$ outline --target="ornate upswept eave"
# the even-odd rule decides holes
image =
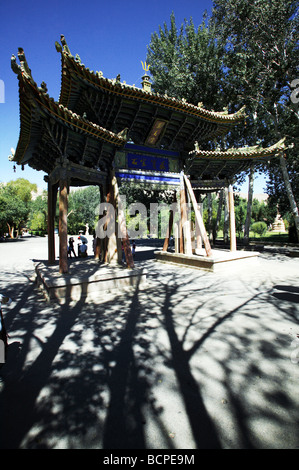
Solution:
[[[203,180],[213,180],[234,181],[235,177],[244,171],[248,171],[252,164],[262,164],[280,155],[286,148],[285,143],[285,139],[281,139],[279,142],[267,148],[262,148],[258,146],[237,148],[224,151],[218,150],[211,151],[201,150],[196,145],[196,149],[189,153],[189,158],[185,159],[186,170],[192,175],[192,179],[198,181],[201,185]]]
[[[195,161],[198,159],[219,160],[259,160],[273,158],[286,149],[285,142],[285,137],[275,144],[267,148],[263,148],[258,146],[247,147],[237,148],[233,148],[225,151],[217,150],[201,150],[198,148],[188,153],[190,157],[194,157]]]
[[[89,86],[103,93],[109,93],[127,100],[138,101],[155,106],[159,106],[170,110],[189,115],[202,120],[214,123],[220,126],[225,126],[224,132],[227,132],[227,126],[235,125],[243,122],[246,116],[245,111],[245,106],[235,113],[229,114],[225,111],[219,112],[211,111],[204,108],[200,102],[198,106],[185,102],[186,100],[182,100],[164,95],[162,95],[120,82],[118,79],[110,79],[103,77],[102,72],[95,72],[90,70],[82,64],[80,59],[74,58],[66,44],[64,36],[61,36],[64,47],[60,46],[58,42],[55,43],[57,51],[61,53],[62,61],[62,77],[60,97],[60,103],[68,107],[70,104],[73,83],[72,76],[84,82]]]
[[[20,129],[19,139],[17,148],[12,160],[19,164],[23,164],[29,162],[38,139],[41,138],[41,122],[46,116],[48,120],[54,120],[62,127],[87,136],[92,139],[103,142],[118,148],[123,147],[127,141],[124,135],[118,135],[97,125],[74,113],[57,102],[47,94],[47,90],[45,82],[38,88],[32,77],[31,72],[26,61],[24,52],[21,48],[18,55],[22,58],[21,65],[16,64],[16,57],[12,55],[11,64],[13,71],[17,74],[19,82]]]

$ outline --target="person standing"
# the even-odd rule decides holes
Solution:
[[[74,241],[73,237],[70,237],[69,240],[68,254],[70,257],[71,259],[72,252],[75,258],[77,257],[74,249]]]

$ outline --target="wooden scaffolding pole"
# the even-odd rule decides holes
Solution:
[[[212,252],[210,244],[205,228],[200,212],[198,208],[196,198],[194,193],[190,182],[188,178],[184,174],[184,180],[191,200],[195,214],[196,221],[197,221],[200,232],[204,245],[206,251],[206,255],[209,257],[212,256]]]
[[[62,274],[68,273],[67,245],[67,218],[68,196],[68,184],[66,179],[60,179],[59,200],[59,272]]]
[[[184,227],[186,226],[187,220],[186,199],[186,190],[184,182],[184,177],[183,172],[181,172],[180,177],[180,253],[184,253],[185,252],[184,235]]]

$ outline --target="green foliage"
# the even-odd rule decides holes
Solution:
[[[224,50],[222,46],[216,39],[213,25],[202,21],[200,26],[196,28],[191,17],[189,22],[185,19],[178,32],[175,20],[174,12],[170,18],[170,28],[165,22],[163,28],[159,26],[159,31],[152,34],[150,43],[148,47],[147,61],[151,66],[151,73],[153,77],[153,85],[154,91],[181,99],[184,98],[189,102],[197,105],[201,101],[208,109],[212,109],[216,106],[221,107],[223,98],[222,87],[222,79],[223,75],[222,60]]]
[[[246,219],[247,211],[247,202],[244,198],[240,198],[239,204],[235,204],[235,217],[236,231],[240,237],[242,232],[243,232]]]
[[[227,86],[227,94],[235,103],[240,102],[246,104],[247,117],[247,125],[245,129],[241,129],[243,136],[243,143],[250,145],[261,142],[266,146],[271,145],[286,136],[286,145],[294,144],[293,149],[288,149],[285,156],[287,165],[289,183],[282,175],[279,159],[274,159],[267,165],[258,165],[258,169],[268,171],[269,181],[267,192],[275,199],[275,206],[279,205],[280,213],[286,212],[292,203],[286,189],[290,182],[295,201],[299,199],[299,169],[298,106],[290,100],[292,80],[299,78],[299,60],[298,29],[299,23],[298,0],[274,0],[270,2],[259,0],[252,2],[245,0],[215,0],[212,18],[219,38],[225,45],[224,63],[226,70],[225,82]],[[237,134],[233,132],[230,137],[236,138]]]
[[[298,27],[299,23],[298,0],[274,0],[270,2],[259,0],[252,2],[245,0],[215,0],[211,19],[205,18],[196,29],[192,19],[185,21],[178,29],[173,12],[170,18],[170,27],[165,24],[152,34],[148,49],[147,62],[151,64],[154,91],[180,98],[184,98],[189,102],[195,104],[202,102],[207,109],[219,110],[226,106],[229,112],[237,111],[241,106],[246,105],[246,126],[237,126],[223,138],[220,143],[223,147],[261,144],[265,148],[286,136],[286,145],[294,144],[293,148],[286,151],[286,159],[289,178],[296,203],[299,199],[299,165],[298,106],[290,101],[292,79],[299,79],[299,66]],[[275,201],[274,208],[278,203],[280,213],[284,214],[289,210],[291,202],[286,189],[288,182],[282,175],[279,160],[274,158],[270,163],[256,163],[255,171],[267,172],[269,176],[268,193]],[[244,173],[239,176],[239,181],[244,180]],[[202,147],[214,144],[199,143]],[[272,205],[270,197],[268,206]]]
[[[43,191],[42,195],[38,196],[33,200],[31,201],[30,208],[29,216],[27,226],[32,231],[47,231],[47,214],[48,210],[47,201],[47,191]]]
[[[95,229],[96,223],[98,219],[98,212],[97,208],[100,203],[100,193],[98,188],[93,186],[89,186],[75,191],[70,192],[69,198],[68,211],[68,233],[75,234],[79,232],[79,230],[85,230],[86,224],[88,224],[91,232]]]
[[[26,224],[29,215],[31,198],[32,198],[31,192],[37,190],[36,185],[31,183],[27,180],[22,178],[16,179],[18,180],[8,182],[6,185],[1,185],[0,190],[0,231],[3,233],[9,232],[12,239],[15,235],[15,231],[20,232],[21,228]]]
[[[256,222],[251,225],[251,231],[254,232],[255,236],[257,233],[259,236],[263,236],[266,232],[267,230],[267,226],[265,222],[259,221],[260,222]]]

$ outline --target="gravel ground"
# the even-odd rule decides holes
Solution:
[[[47,260],[47,238],[26,238],[0,244],[0,292],[8,294],[13,300],[11,306],[3,308],[10,343],[7,360],[0,370],[0,448],[5,449],[212,449],[299,449],[299,397],[298,390],[299,368],[299,259],[277,250],[261,253],[257,266],[219,273],[212,273],[158,263],[152,259],[155,247],[137,245],[136,267],[147,270],[147,286],[95,301],[77,300],[61,305],[47,303],[34,282],[34,261]]]

